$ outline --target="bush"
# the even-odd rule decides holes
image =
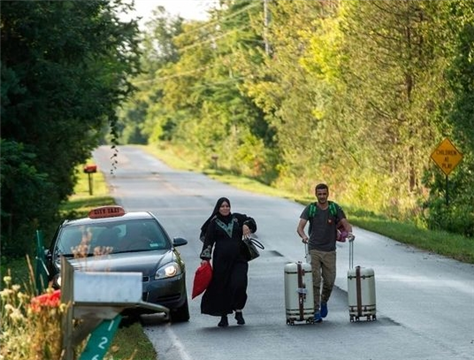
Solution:
[[[3,278],[4,286],[1,292],[1,315],[2,331],[0,337],[0,360],[34,360],[38,359],[51,360],[61,359],[62,345],[61,321],[66,312],[67,306],[60,303],[60,293],[49,287],[45,294],[34,298],[32,289],[24,289],[19,285],[14,284],[10,274]],[[30,272],[33,272],[30,265]]]
[[[472,205],[468,204],[455,204],[447,205],[444,199],[438,199],[430,202],[428,205],[428,213],[426,217],[428,228],[432,230],[443,230],[469,237],[474,237],[474,209]]]

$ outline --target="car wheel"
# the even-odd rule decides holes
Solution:
[[[186,298],[186,300],[182,306],[176,309],[170,311],[170,319],[172,323],[180,322],[184,322],[188,321],[190,317],[188,304],[188,300]]]

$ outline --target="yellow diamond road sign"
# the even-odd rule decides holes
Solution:
[[[433,160],[446,175],[450,174],[462,159],[463,155],[457,150],[448,138],[445,138],[433,152],[430,156]]]

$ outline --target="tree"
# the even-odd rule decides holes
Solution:
[[[49,230],[57,215],[60,202],[66,199],[73,191],[76,167],[88,159],[92,150],[97,146],[108,124],[114,132],[116,107],[133,91],[126,77],[138,71],[137,26],[135,21],[124,23],[119,20],[116,12],[128,10],[120,1],[95,0],[86,2],[66,1],[16,2],[2,2],[1,23],[1,124],[2,152],[6,148],[7,158],[2,157],[2,181],[2,239],[17,242],[21,239],[31,239],[37,226]],[[27,194],[26,187],[33,188],[40,177],[44,183],[43,190],[48,189],[47,193],[33,190],[28,198],[19,201],[18,194]],[[25,171],[15,173],[8,171],[13,163],[18,165],[25,161]],[[13,176],[17,181],[13,184],[9,176]],[[18,253],[23,253],[25,249],[18,249]]]
[[[471,1],[461,1],[451,2],[443,2],[439,12],[438,20],[442,25],[444,32],[444,40],[443,47],[448,65],[446,71],[446,82],[453,95],[443,103],[443,117],[439,125],[442,130],[443,137],[449,137],[455,145],[463,154],[463,160],[449,176],[449,180],[434,166],[425,173],[425,184],[430,190],[430,195],[426,203],[426,218],[429,228],[446,230],[467,236],[474,237],[474,175],[474,103],[472,79],[474,75],[474,66],[472,62],[472,56],[474,36],[474,12]],[[449,192],[446,194],[446,185],[448,185]]]
[[[343,122],[344,141],[355,162],[345,162],[346,177],[352,197],[361,200],[360,205],[368,205],[398,217],[414,208],[417,200],[424,190],[421,180],[428,163],[433,141],[440,134],[437,125],[441,104],[449,93],[443,78],[446,62],[441,50],[443,38],[436,37],[442,33],[435,19],[441,2],[419,1],[349,1],[340,2],[338,12],[338,28],[341,34],[337,44],[337,52],[327,61],[316,56],[314,67],[336,75],[333,88],[338,90],[332,96],[333,102],[332,123]],[[313,47],[315,53],[320,52],[319,43],[316,38]]]
[[[294,188],[305,188],[314,184],[315,179],[322,179],[328,163],[329,148],[334,147],[334,142],[330,134],[326,134],[323,121],[328,92],[326,86],[305,63],[304,59],[309,56],[309,51],[313,34],[319,31],[319,19],[323,19],[325,11],[330,11],[323,2],[315,1],[273,1],[268,3],[271,15],[265,37],[266,47],[250,49],[247,58],[256,58],[259,53],[263,61],[240,61],[247,66],[246,72],[250,75],[246,77],[244,84],[245,91],[265,113],[265,118],[275,135],[275,145],[271,148],[279,162],[276,166],[279,173],[276,185]],[[263,18],[256,18],[253,24],[253,29],[262,31]],[[269,47],[271,51],[267,53]]]

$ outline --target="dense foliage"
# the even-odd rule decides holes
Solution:
[[[400,220],[410,220],[431,229],[443,229],[469,236],[474,236],[474,113],[473,84],[474,0],[372,0],[326,0],[304,1],[278,0],[221,0],[206,21],[188,21],[168,14],[158,7],[145,32],[140,55],[137,23],[121,21],[118,14],[129,9],[121,0],[92,0],[88,1],[1,1],[1,156],[0,167],[1,203],[1,243],[3,255],[21,255],[31,248],[35,229],[42,228],[48,237],[51,224],[57,224],[59,204],[71,194],[76,178],[75,169],[89,158],[91,152],[104,138],[119,135],[124,143],[154,143],[177,148],[202,167],[211,166],[249,176],[276,187],[311,195],[315,183],[322,181],[329,183],[332,197],[355,208],[362,208]],[[463,155],[463,160],[447,178],[429,157],[443,139],[448,137]]]
[[[57,216],[60,203],[72,193],[76,177],[75,170],[77,166],[84,163],[107,131],[115,128],[117,106],[132,92],[132,86],[127,80],[130,75],[136,75],[138,68],[138,28],[135,21],[123,22],[119,20],[118,12],[126,12],[129,5],[123,5],[120,1],[93,0],[89,1],[1,1],[1,8],[1,231],[3,255],[20,255],[31,249],[36,228],[49,229],[50,225],[57,223]]]
[[[147,30],[143,61],[149,72],[134,80],[139,90],[122,115],[123,140],[167,144],[180,148],[204,166],[216,164],[221,168],[254,177],[274,186],[310,194],[315,183],[322,181],[330,184],[333,197],[342,202],[402,220],[410,220],[431,229],[445,229],[469,236],[474,236],[474,179],[473,175],[474,117],[472,45],[474,41],[474,0],[403,0],[342,0],[295,1],[287,0],[221,0],[219,6],[211,10],[208,21],[186,21],[168,16],[164,10],[157,11]],[[437,146],[447,136],[463,155],[463,161],[447,178],[429,157]]]

